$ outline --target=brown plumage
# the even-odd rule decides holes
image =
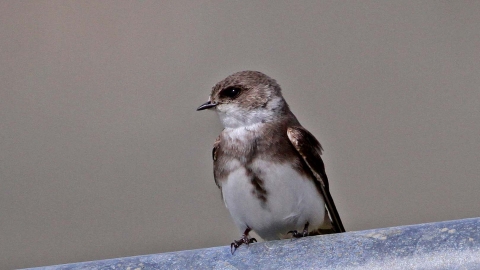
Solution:
[[[324,233],[345,231],[329,190],[329,186],[324,164],[321,158],[322,147],[312,134],[302,127],[281,95],[281,89],[277,82],[264,74],[256,71],[243,71],[231,75],[214,86],[211,93],[209,101],[200,106],[197,110],[216,109],[221,121],[225,128],[215,142],[212,153],[214,164],[214,178],[217,185],[222,191],[225,202],[235,222],[244,233],[241,239],[232,243],[232,251],[240,245],[253,242],[247,237],[250,230],[256,231],[262,238],[273,239],[279,234],[291,233],[296,237]],[[303,233],[296,232],[302,227]]]

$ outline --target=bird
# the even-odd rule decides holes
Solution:
[[[329,190],[329,185],[324,163],[321,157],[323,148],[316,138],[300,124],[283,97],[280,85],[273,79],[261,72],[248,70],[234,73],[216,84],[212,89],[208,101],[198,107],[196,111],[209,110],[216,111],[224,128],[214,143],[212,151],[214,180],[220,190],[224,202],[235,224],[243,234],[239,240],[234,240],[230,246],[232,255],[242,244],[248,245],[258,241],[248,235],[252,230],[265,241],[286,238],[297,238],[314,235],[346,232]]]

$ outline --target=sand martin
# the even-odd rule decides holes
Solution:
[[[255,242],[256,238],[250,238],[248,233],[252,230],[265,240],[281,239],[288,236],[299,237],[321,234],[346,232],[343,225],[329,190],[328,180],[323,162],[320,156],[323,150],[316,138],[300,124],[281,94],[281,89],[275,80],[260,72],[254,71],[242,71],[229,76],[215,85],[212,90],[208,101],[200,106],[197,110],[213,109],[217,112],[224,129],[216,140],[212,151],[215,183],[220,188],[224,202],[235,224],[243,233],[242,237],[231,244],[232,255],[240,245]]]

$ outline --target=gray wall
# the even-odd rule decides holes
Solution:
[[[0,1],[0,268],[26,267],[224,245],[239,237],[212,178],[211,145],[222,128],[214,112],[195,112],[196,107],[205,101],[212,86],[228,74],[245,69],[260,70],[277,79],[293,111],[304,125],[318,138],[325,148],[324,158],[331,181],[331,190],[348,231],[480,216],[480,1],[392,1],[368,2],[188,1]]]

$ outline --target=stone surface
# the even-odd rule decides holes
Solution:
[[[242,245],[232,256],[229,246],[129,257],[35,268],[52,270],[61,269],[65,270],[84,269],[248,269],[256,268],[267,269],[480,269],[480,218],[467,219],[361,231],[332,235],[309,237],[301,239],[273,241],[252,244],[248,247]]]

